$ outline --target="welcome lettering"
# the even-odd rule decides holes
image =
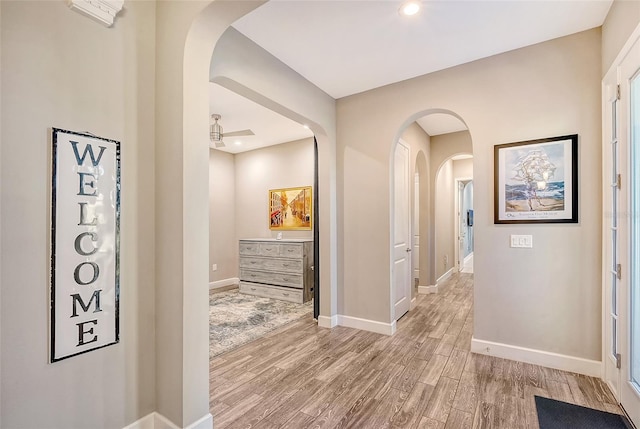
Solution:
[[[100,276],[100,267],[96,261],[89,258],[99,252],[99,236],[97,232],[87,230],[79,233],[74,240],[74,249],[77,254],[88,259],[78,264],[73,271],[73,279],[76,284],[83,287],[82,292],[70,295],[73,310],[70,318],[80,317],[102,311],[100,304],[102,289],[93,289],[89,286],[97,282]],[[98,195],[99,166],[106,147],[97,145],[97,157],[92,144],[86,144],[83,148],[79,148],[79,143],[75,141],[70,141],[78,167],[78,197],[82,197],[84,201],[78,201],[79,215],[78,226],[94,228],[99,225],[99,219],[95,212],[96,202]],[[77,323],[78,331],[78,338],[77,347],[98,341],[98,335],[94,333],[94,328],[98,323],[98,319],[92,319]]]

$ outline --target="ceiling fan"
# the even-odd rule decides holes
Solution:
[[[253,131],[249,129],[238,131],[223,133],[223,127],[217,122],[221,119],[221,115],[217,114],[212,114],[211,118],[214,122],[210,126],[210,138],[215,148],[220,148],[226,146],[223,140],[224,137],[229,137],[250,136],[255,135]]]

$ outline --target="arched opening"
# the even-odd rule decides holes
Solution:
[[[436,172],[434,191],[435,202],[434,219],[434,247],[435,283],[436,287],[457,272],[461,272],[464,264],[464,258],[470,255],[473,235],[473,222],[471,218],[473,211],[471,194],[473,179],[473,163],[472,155],[467,152],[461,152],[450,156],[441,163]],[[465,139],[467,132],[463,132],[459,135],[446,136],[447,139]]]
[[[411,215],[409,223],[412,239],[411,251],[416,253],[412,256],[411,296],[415,298],[415,293],[437,293],[438,280],[442,281],[453,272],[455,263],[459,258],[456,248],[468,248],[468,243],[461,239],[460,233],[467,230],[459,227],[460,221],[468,222],[466,214],[462,215],[462,206],[456,201],[458,197],[454,177],[472,180],[472,149],[471,138],[465,122],[454,112],[443,109],[429,109],[415,114],[405,121],[393,145],[390,165],[391,189],[391,225],[390,229],[391,251],[391,284],[392,320],[398,320],[396,305],[399,301],[398,289],[404,286],[398,283],[402,276],[398,276],[396,271],[399,267],[397,245],[400,241],[396,236],[397,232],[398,216],[402,216],[402,209],[398,207],[397,194],[402,187],[397,171],[399,167],[396,154],[399,142],[403,140],[409,147],[412,161],[411,182]],[[454,161],[458,168],[454,174]]]
[[[180,4],[164,3],[157,6],[158,34],[171,34],[171,38],[158,38],[157,79],[157,97],[174,101],[161,105],[157,112],[156,159],[156,183],[163,191],[156,197],[156,243],[159,249],[156,255],[156,372],[157,412],[181,427],[207,427],[212,424],[209,411],[208,290],[208,248],[209,102],[208,98],[212,55],[223,34],[234,21],[259,6],[262,2],[211,2],[207,4],[193,2]],[[275,73],[267,67],[253,67],[244,60],[264,60],[264,56],[238,56],[222,65],[225,70],[218,70],[216,81],[237,93],[294,120],[308,125],[318,141],[320,216],[320,248],[316,266],[320,273],[321,306],[319,320],[321,324],[331,325],[336,313],[336,268],[335,101],[320,91],[307,88],[294,76]]]

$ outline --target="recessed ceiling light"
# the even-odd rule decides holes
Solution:
[[[303,124],[303,126],[305,129],[309,129],[309,126],[307,124]]]
[[[235,141],[234,144],[236,145],[240,145],[243,143],[240,141]]]
[[[410,16],[414,15],[418,13],[421,7],[420,1],[415,0],[411,0],[402,4],[399,10],[401,14],[406,16]]]

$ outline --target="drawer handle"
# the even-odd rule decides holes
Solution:
[[[250,264],[256,264],[256,261],[250,261]]]
[[[281,266],[285,267],[289,267],[289,264],[284,264]]]
[[[283,296],[289,296],[289,293],[283,293]]]
[[[289,254],[290,253],[294,252],[294,250],[292,249],[288,249]]]
[[[254,291],[257,289],[252,287],[251,290]]]

